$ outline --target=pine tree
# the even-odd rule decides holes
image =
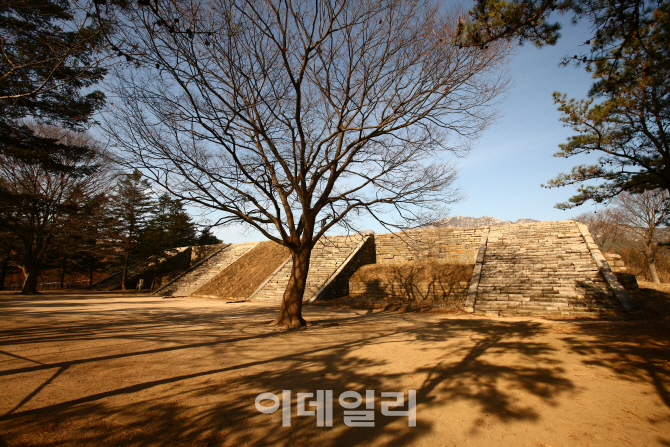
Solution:
[[[565,209],[580,205],[586,201],[605,202],[623,192],[637,193],[660,188],[670,191],[670,50],[670,5],[667,1],[631,0],[477,0],[468,17],[460,22],[458,42],[462,45],[483,47],[502,39],[510,41],[532,41],[536,46],[553,45],[560,37],[560,25],[549,21],[551,13],[555,11],[572,15],[573,22],[587,22],[594,34],[584,42],[587,52],[564,58],[562,63],[580,66],[593,73],[594,81],[587,100],[577,101],[555,92],[554,99],[563,115],[561,120],[576,132],[555,156],[566,158],[593,151],[601,156],[596,164],[575,166],[570,173],[561,174],[547,184],[549,188],[575,184],[580,185],[578,193],[567,202],[558,204],[558,208]],[[600,180],[601,184],[583,186],[584,181]]]
[[[554,156],[566,158],[592,152],[600,155],[597,164],[576,166],[570,173],[559,175],[548,183],[549,188],[579,183],[578,193],[567,202],[556,205],[562,209],[575,207],[589,200],[603,202],[625,191],[636,193],[660,188],[670,192],[670,4],[664,3],[654,11],[654,27],[650,24],[636,29],[636,37],[610,51],[609,57],[600,58],[588,64],[587,69],[593,72],[594,82],[587,100],[567,99],[566,95],[555,93],[554,98],[563,114],[562,121],[577,133],[560,146],[560,151]],[[600,185],[582,185],[589,180],[601,180]]]
[[[139,249],[144,260],[153,262],[162,257],[166,251],[174,248],[195,245],[197,241],[197,232],[195,223],[184,209],[182,202],[164,193],[158,199],[154,205],[152,213],[139,237]]]
[[[0,120],[3,124],[2,135],[6,133],[14,120],[29,116],[60,124],[68,128],[76,128],[86,124],[103,103],[105,97],[99,90],[83,94],[82,92],[101,80],[107,71],[101,64],[103,57],[99,51],[104,44],[103,35],[107,30],[91,19],[89,14],[92,3],[83,9],[76,3],[65,0],[0,0],[0,71]]]
[[[128,278],[128,269],[133,259],[138,253],[138,247],[140,236],[147,226],[153,204],[149,182],[143,178],[140,171],[136,170],[132,173],[122,176],[118,181],[112,194],[110,209],[114,224],[115,236],[121,246],[123,270],[122,279],[122,290],[126,290],[126,282]]]
[[[55,140],[38,135],[26,124],[25,119],[57,125],[71,130],[84,131],[91,122],[92,116],[104,105],[104,94],[98,90],[90,91],[91,87],[102,79],[107,71],[102,65],[105,57],[101,51],[104,45],[103,34],[109,30],[91,19],[89,13],[92,3],[85,8],[79,7],[77,3],[64,0],[0,0],[0,94],[0,152],[20,163],[41,164],[40,169],[53,171],[73,169],[68,163],[62,163],[62,149]],[[80,152],[86,148],[71,148]]]
[[[64,144],[60,139],[36,130],[34,123],[47,123],[72,131],[83,131],[90,125],[93,114],[104,105],[104,93],[90,88],[104,77],[106,70],[103,66],[105,56],[101,51],[104,46],[104,33],[110,30],[104,21],[93,21],[91,13],[94,3],[80,3],[63,0],[0,0],[0,120],[0,155],[3,166],[0,183],[0,230],[15,232],[22,243],[18,261],[27,276],[22,293],[36,293],[37,276],[53,238],[76,220],[84,208],[101,197],[98,191],[93,190],[82,193],[83,185],[97,182],[100,175],[99,156],[94,148],[85,143],[77,146],[75,138]],[[60,182],[60,197],[54,184],[42,183],[46,179]]]
[[[169,259],[171,250],[175,248],[195,245],[197,240],[196,233],[196,226],[184,208],[182,202],[165,193],[158,198],[153,208],[153,212],[147,224],[139,238],[139,255],[146,264],[153,265],[152,283],[150,287],[152,289],[157,278],[159,264]],[[167,262],[166,266],[169,271],[171,263]]]
[[[196,242],[198,246],[207,245],[214,245],[221,244],[223,241],[211,233],[211,228],[207,227],[201,231]]]

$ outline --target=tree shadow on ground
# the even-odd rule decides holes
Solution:
[[[223,316],[205,305],[186,309],[168,305],[157,312],[144,308],[107,310],[104,316],[62,320],[47,327],[31,314],[18,331],[0,330],[0,343],[7,354],[0,364],[0,379],[19,381],[35,372],[47,373],[36,386],[13,401],[0,418],[1,445],[116,445],[137,446],[164,445],[315,445],[329,446],[408,445],[434,433],[434,421],[420,416],[448,404],[467,405],[502,421],[537,421],[539,415],[533,406],[519,399],[512,390],[520,390],[547,405],[556,405],[557,399],[576,390],[551,344],[538,340],[547,330],[543,322],[463,319],[419,319],[412,315],[387,312],[312,310],[316,326],[299,331],[281,331],[263,324],[277,311],[271,307],[235,305]],[[346,427],[337,398],[343,391],[403,391],[417,389],[417,428],[408,427],[406,417],[381,415],[379,398],[375,403],[375,427]],[[314,417],[296,416],[296,393],[333,390],[334,419],[332,428],[317,427]],[[292,390],[292,426],[282,428],[281,411],[261,415],[253,403],[261,391],[281,395],[282,390]],[[40,343],[70,347],[58,360],[21,355]],[[107,353],[85,348],[89,342],[110,342]],[[76,369],[87,387],[79,390],[68,374]],[[565,339],[574,349],[587,355],[592,346]],[[58,383],[70,393],[48,394]],[[515,361],[500,362],[498,356],[503,353]],[[119,375],[100,380],[111,369]]]
[[[670,336],[665,325],[660,322],[646,321],[639,324],[594,322],[574,322],[575,334],[567,334],[561,338],[573,352],[581,356],[583,364],[606,368],[623,380],[633,382],[650,382],[666,407],[670,408]]]

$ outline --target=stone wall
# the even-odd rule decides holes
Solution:
[[[154,269],[153,263],[144,264],[136,264],[129,267],[125,285],[127,290],[135,289],[140,279],[144,279],[144,290],[149,289],[153,282],[155,287],[160,287],[161,283],[167,283],[171,278],[180,274],[184,271],[188,269],[191,264],[192,247],[179,247],[166,252],[165,258],[160,259],[158,269]],[[90,289],[94,290],[103,291],[121,289],[122,275],[122,270],[93,284]],[[154,278],[154,273],[158,274],[157,278]]]
[[[424,262],[429,261],[457,264],[474,264],[476,259],[483,229],[441,228],[442,229],[419,230],[412,230],[400,233],[375,234],[376,264],[396,264],[414,261]]]
[[[196,246],[190,247],[191,251],[190,266],[194,265],[203,259],[209,256],[222,248],[226,244],[216,244],[214,245],[210,245]]]
[[[350,289],[349,281],[352,276],[361,266],[375,263],[375,241],[374,237],[369,237],[362,247],[354,256],[333,282],[328,287],[323,293],[321,297],[323,299],[337,298],[346,296],[350,294]]]
[[[351,277],[349,285],[351,296],[359,296],[374,300],[387,299],[413,302],[444,301],[461,304],[465,300],[473,269],[473,264],[445,264],[433,262],[418,263],[391,265],[368,265],[361,268]]]
[[[359,246],[363,241],[361,235],[350,235],[346,236],[333,236],[321,238],[313,248],[310,261],[310,266],[303,300],[308,301],[318,293],[322,288],[345,262],[350,261],[349,257]],[[282,298],[290,277],[292,263],[288,262],[255,294],[251,297],[251,301],[266,302],[280,302]],[[320,298],[324,296],[319,293]],[[327,293],[325,289],[322,293]]]
[[[371,264],[398,265],[410,262],[436,262],[446,264],[467,264],[471,275],[471,270],[476,258],[483,229],[442,228],[426,230],[413,230],[401,233],[374,234],[322,294],[321,299],[339,298],[347,296],[368,294],[371,299],[394,299],[415,301],[434,300],[462,300],[467,292],[468,281],[460,281],[464,284],[451,284],[429,281],[408,286],[406,281],[396,282],[383,281],[376,283],[378,287],[358,281],[351,282],[352,276],[363,266]]]
[[[639,290],[639,285],[634,274],[629,273],[624,261],[620,255],[615,253],[603,253],[603,255],[618,280],[626,290]]]

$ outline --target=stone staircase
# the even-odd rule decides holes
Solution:
[[[315,298],[322,288],[345,263],[355,251],[364,242],[365,237],[358,235],[350,236],[337,236],[320,239],[313,249],[310,262],[310,266],[303,302],[310,301]],[[292,267],[290,259],[249,299],[255,302],[281,302],[285,290],[289,280]]]
[[[576,222],[564,221],[498,226],[490,227],[475,304],[475,312],[505,316],[524,316],[626,319],[627,315],[603,276],[593,258]]]
[[[258,244],[258,242],[252,242],[248,243],[243,243],[229,244],[192,267],[184,273],[154,293],[154,295],[167,296],[189,296],[250,250]]]

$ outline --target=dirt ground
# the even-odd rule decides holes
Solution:
[[[647,314],[648,318],[662,322],[667,328],[670,333],[670,284],[666,283],[656,283],[638,280],[639,290],[628,290],[629,293],[640,309]]]
[[[670,348],[666,331],[654,321],[608,322],[473,317],[475,316],[307,307],[303,314],[317,325],[302,330],[284,331],[267,326],[277,310],[274,306],[203,299],[174,299],[126,294],[46,294],[36,297],[0,295],[0,446],[33,445],[157,446],[162,445],[227,446],[257,445],[316,446],[670,446]],[[359,391],[365,399],[365,390],[375,390],[374,427],[347,427],[338,397],[345,391]],[[332,427],[317,427],[317,416],[297,416],[297,394],[319,390],[333,390]],[[382,404],[394,400],[381,392],[403,392],[406,397],[409,390],[416,390],[416,427],[409,427],[408,416],[382,414]],[[257,394],[269,391],[281,398],[283,389],[291,391],[290,426],[282,427],[282,409],[266,415],[255,408]]]

